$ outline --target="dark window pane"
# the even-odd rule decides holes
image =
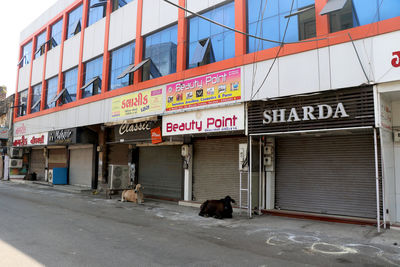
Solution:
[[[68,27],[66,40],[67,39],[71,37],[74,36],[76,28],[78,23],[81,23],[82,17],[82,5],[80,5],[80,6],[72,11],[68,14]]]
[[[29,42],[29,43],[24,46],[23,47],[22,57],[24,58],[22,62],[21,61],[21,66],[29,64],[31,60],[32,50],[32,41]]]
[[[45,47],[43,45],[46,41],[46,31],[42,32],[44,33],[39,34],[36,38],[36,44],[35,55],[35,59],[39,57],[45,53]]]
[[[46,109],[51,108],[56,106],[56,102],[50,103],[57,94],[58,86],[58,76],[55,77],[48,80],[47,79],[46,96],[46,106],[45,104]]]
[[[31,105],[32,105],[31,109],[31,113],[34,113],[40,111],[40,102],[38,105],[38,101],[42,100],[41,99],[42,91],[42,85],[41,83],[32,87],[32,98]]]
[[[78,68],[74,68],[70,70],[65,72],[63,76],[63,89],[65,88],[69,96],[69,98],[65,97],[64,99],[63,97],[63,103],[67,103],[71,101],[71,102],[76,100],[77,86],[78,72]]]
[[[133,72],[120,79],[118,79],[119,75],[130,65],[134,63],[135,46],[134,42],[123,47],[111,52],[110,63],[110,69],[109,90],[112,90],[130,85],[133,81]]]
[[[354,25],[353,20],[353,18],[352,1],[348,0],[343,9],[339,11],[333,12],[329,15],[330,23],[330,30],[331,32],[335,32],[351,28],[358,25]]]
[[[49,49],[56,46],[60,44],[62,39],[62,29],[63,21],[62,19],[58,21],[58,22],[51,26],[51,38],[53,38],[54,42],[49,45]]]
[[[19,109],[18,116],[22,116],[26,115],[27,107],[27,101],[28,93],[28,89],[27,89],[20,92],[19,93],[18,103]]]
[[[102,74],[103,58],[102,56],[86,63],[85,66],[84,85],[86,85],[95,78],[98,77],[98,78],[85,88],[83,94],[82,92],[83,98],[84,98],[95,95],[101,93],[101,84]]]
[[[98,21],[104,17],[105,17],[106,5],[107,1],[95,0],[90,0],[89,3],[88,21],[87,26],[89,26],[93,24]]]

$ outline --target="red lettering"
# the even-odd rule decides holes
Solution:
[[[179,125],[178,124],[174,124],[173,127],[173,131],[176,131],[179,127]]]
[[[214,124],[215,120],[214,118],[208,118],[207,121],[207,129],[211,127],[209,126],[212,126]]]
[[[393,57],[392,61],[391,62],[393,67],[400,67],[400,51],[397,51],[392,53]]]
[[[123,100],[121,104],[121,108],[124,109],[125,107],[125,100]]]
[[[172,132],[172,123],[167,123],[166,128],[167,126],[167,132]]]
[[[148,104],[148,98],[147,94],[144,98],[143,105],[144,105]]]

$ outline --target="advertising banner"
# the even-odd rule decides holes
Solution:
[[[239,68],[234,69],[207,75],[168,85],[166,95],[166,111],[170,111],[183,109],[219,103],[223,103],[233,101],[241,100],[241,69]]]
[[[162,131],[164,136],[191,134],[230,131],[245,130],[245,124],[244,105],[243,105],[225,107],[221,108],[201,110],[197,111],[168,115],[163,117],[163,127]]]
[[[48,133],[46,132],[44,133],[42,133],[29,135],[18,137],[14,137],[13,144],[14,147],[25,147],[30,146],[47,145],[48,139]]]
[[[118,97],[112,100],[112,118],[116,118],[128,116],[132,116],[144,114],[152,112],[162,112],[162,89],[152,89],[148,90],[145,90]]]

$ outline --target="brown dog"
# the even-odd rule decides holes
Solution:
[[[142,188],[141,184],[137,184],[135,188],[135,189],[124,190],[121,195],[121,202],[123,202],[127,201],[136,203],[140,204],[144,202],[144,197],[142,192]]]

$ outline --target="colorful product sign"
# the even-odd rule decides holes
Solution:
[[[149,90],[145,90],[138,92],[118,97],[112,100],[112,118],[117,118],[121,117],[138,115],[153,112],[162,112],[162,89],[151,89]]]
[[[166,95],[166,110],[168,111],[177,110],[213,104],[241,100],[241,69],[239,68],[229,70],[204,76],[168,85]]]
[[[239,105],[237,106],[232,106],[221,108],[200,110],[198,111],[189,112],[163,116],[162,126],[163,125],[162,131],[163,135],[164,136],[205,133],[230,131],[245,130],[245,124],[244,105]]]

